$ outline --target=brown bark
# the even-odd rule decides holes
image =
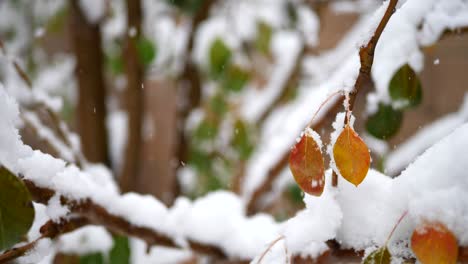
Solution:
[[[177,116],[176,101],[177,93],[174,80],[162,77],[164,78],[145,81],[144,93],[145,117],[145,124],[143,128],[142,138],[143,142],[140,153],[142,162],[139,180],[138,181],[138,190],[143,193],[152,194],[167,205],[171,205],[175,197],[174,190],[176,185],[175,168],[174,158],[177,145]]]
[[[137,42],[141,34],[142,12],[140,0],[127,0],[127,32],[124,50],[124,62],[125,74],[127,82],[126,92],[126,105],[128,116],[128,135],[125,150],[123,164],[120,179],[120,187],[123,192],[134,191],[139,191],[136,184],[138,180],[139,175],[141,139],[141,135],[143,115],[143,94],[142,90],[143,78],[143,66],[139,59],[137,47]]]
[[[92,162],[101,162],[109,166],[109,161],[107,137],[107,132],[105,124],[106,110],[105,97],[106,97],[103,73],[103,56],[101,46],[101,34],[99,24],[92,24],[88,22],[78,4],[78,0],[72,0],[70,3],[70,22],[71,40],[76,60],[76,64],[75,75],[77,79],[79,88],[79,96],[77,108],[77,129],[81,139],[82,150],[86,158]]]

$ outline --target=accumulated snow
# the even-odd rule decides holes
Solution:
[[[106,10],[106,2],[108,1],[102,0],[79,0],[78,3],[86,18],[89,23],[95,24],[99,23],[105,14]]]
[[[84,227],[69,233],[60,236],[56,243],[58,251],[65,253],[71,254],[84,255],[97,252],[106,253],[112,248],[113,244],[113,238],[105,228],[98,226],[86,226]]]
[[[393,175],[398,173],[426,149],[445,136],[452,132],[455,128],[468,121],[468,94],[465,94],[464,101],[458,112],[451,113],[433,122],[420,130],[414,135],[408,139],[386,157],[384,166],[386,174]]]
[[[320,197],[311,196],[306,194],[304,198],[304,203],[306,204],[306,208],[284,223],[282,233],[285,237],[286,243],[289,250],[294,254],[299,253],[313,243],[317,246],[315,252],[309,252],[312,257],[318,257],[327,247],[324,242],[335,237],[337,231],[341,224],[343,215],[336,199],[337,192],[335,188],[331,187],[331,176],[327,175],[325,190]]]
[[[466,161],[466,151],[468,147],[468,123],[466,123],[427,150],[402,172],[400,176],[394,180],[395,189],[393,194],[405,198],[400,206],[407,206],[409,212],[409,216],[417,222],[420,222],[425,219],[441,222],[454,232],[461,245],[468,245],[468,227],[466,223],[468,219],[468,181],[466,175],[468,168],[468,164]]]
[[[108,114],[106,121],[106,126],[108,131],[109,137],[109,151],[112,163],[116,172],[120,171],[122,165],[122,161],[124,150],[127,141],[127,137],[128,131],[127,132],[128,122],[128,117],[126,112],[122,111],[113,111]]]
[[[231,256],[246,259],[252,258],[262,250],[264,244],[278,236],[278,226],[271,216],[263,215],[260,214],[250,218],[246,218],[244,213],[245,209],[240,199],[235,194],[223,191],[220,191],[211,193],[192,202],[185,198],[180,198],[176,200],[174,207],[170,209],[168,220],[172,227],[177,229],[180,235],[202,242],[210,244],[218,245],[222,248]]]
[[[145,263],[160,264],[181,263],[185,263],[193,257],[193,253],[187,250],[182,250],[164,247],[156,246],[150,248],[149,252],[147,252],[147,244],[140,240],[136,239],[130,239],[131,255],[131,263]]]
[[[32,250],[27,251],[25,255],[20,257],[17,259],[17,263],[22,264],[35,264],[40,263],[43,259],[49,255],[53,255],[54,251],[55,250],[51,250],[52,246],[52,242],[49,238],[45,238],[38,241],[35,246]]]
[[[24,120],[28,122],[37,132],[36,133],[39,138],[45,141],[50,143],[58,152],[61,158],[67,161],[76,162],[74,155],[71,149],[55,136],[55,133],[48,127],[43,125],[36,113],[27,111],[23,111],[22,115],[23,115]]]

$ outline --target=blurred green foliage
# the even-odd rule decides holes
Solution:
[[[209,53],[210,71],[213,78],[216,79],[220,78],[225,71],[227,67],[230,62],[232,56],[232,52],[228,46],[224,42],[221,38],[217,38],[212,44],[210,48]]]
[[[401,125],[403,117],[403,112],[399,110],[394,109],[391,105],[380,103],[378,107],[378,111],[369,117],[366,124],[366,128],[369,133],[376,138],[385,140],[395,135],[398,131]]]
[[[129,240],[127,237],[119,235],[114,235],[113,240],[114,238],[114,244],[109,254],[109,263],[112,264],[129,264],[130,262],[130,249]]]
[[[414,70],[407,64],[405,64],[395,73],[391,80],[389,84],[389,93],[393,101],[397,102],[401,105],[399,107],[403,109],[412,108],[420,104],[422,100],[422,89],[421,82],[419,78],[416,74]]]
[[[136,45],[140,61],[144,66],[145,68],[149,66],[152,62],[156,56],[156,48],[154,43],[149,39],[143,36],[141,36],[138,40]]]
[[[257,50],[266,55],[270,54],[270,47],[271,39],[273,34],[273,30],[270,25],[265,22],[261,21],[260,21],[258,22],[257,23],[257,33],[255,42],[255,46]]]

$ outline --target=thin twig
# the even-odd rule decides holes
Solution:
[[[263,259],[266,255],[272,248],[277,242],[285,238],[282,235],[280,236],[271,242],[265,251],[263,252],[258,261],[257,264],[260,264]]]
[[[34,240],[26,244],[6,251],[0,255],[0,264],[7,263],[15,259],[25,255],[30,251],[34,249],[37,243],[42,239],[46,238],[53,239],[61,235],[75,230],[88,224],[87,220],[83,218],[75,217],[76,218],[64,219],[59,220],[61,221],[55,222],[50,220],[40,227],[41,236]]]

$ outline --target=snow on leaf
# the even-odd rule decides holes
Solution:
[[[8,248],[21,241],[24,236],[26,235],[32,224],[34,219],[34,214],[35,214],[31,199],[31,195],[21,180],[14,175],[4,167],[0,167],[0,250]]]
[[[386,246],[377,249],[369,254],[363,261],[363,264],[390,264],[391,262],[391,255],[387,247]]]
[[[308,131],[302,135],[300,139],[291,150],[289,161],[289,166],[296,182],[303,191],[311,195],[320,196],[323,192],[325,183],[324,168],[324,163],[322,154],[319,145],[309,131]]]
[[[347,124],[336,141],[333,148],[333,154],[335,162],[340,174],[348,181],[357,186],[363,181],[369,169],[370,163],[370,153],[365,143],[353,129]]]
[[[430,223],[425,223],[421,226],[415,229],[411,238],[411,247],[417,258],[422,264],[455,264],[458,256],[458,243],[453,233],[442,224],[437,222],[428,222]]]

